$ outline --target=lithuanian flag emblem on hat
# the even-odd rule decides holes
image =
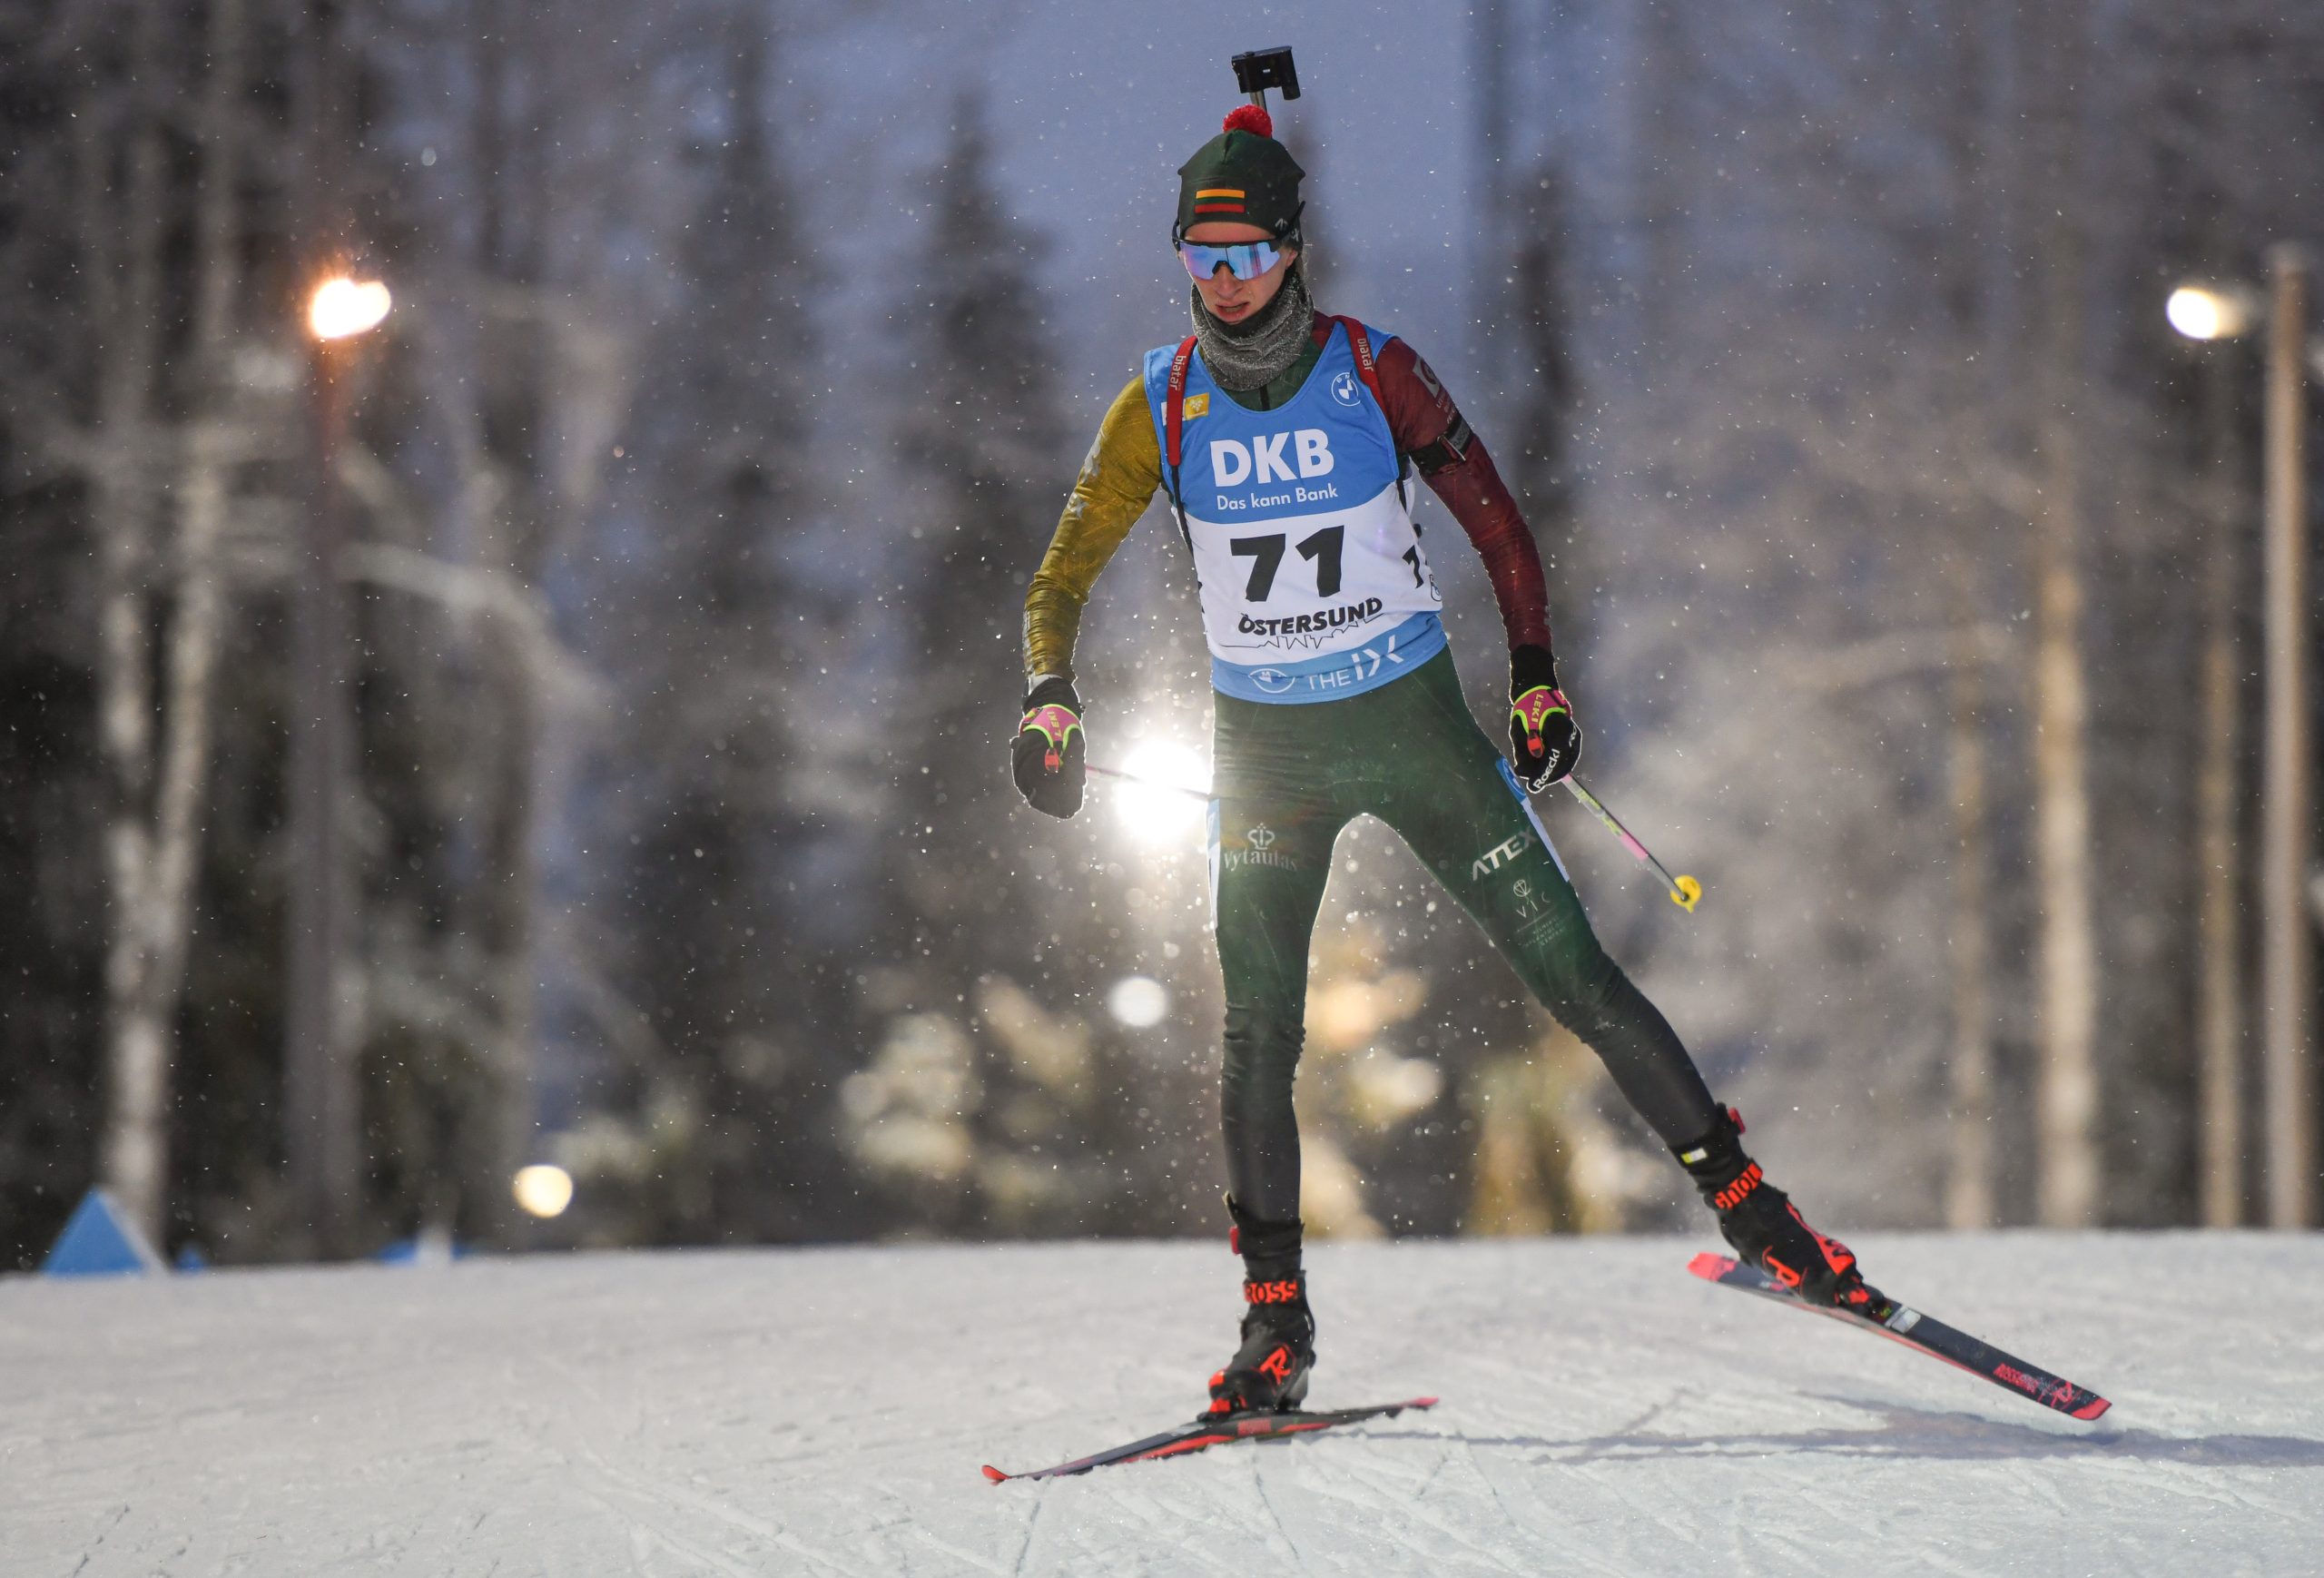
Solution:
[[[1197,214],[1218,213],[1245,213],[1246,191],[1243,189],[1200,189],[1196,193],[1196,211]]]

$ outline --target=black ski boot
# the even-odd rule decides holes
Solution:
[[[1725,1108],[1709,1135],[1675,1150],[1679,1159],[1718,1217],[1721,1233],[1741,1259],[1768,1275],[1810,1305],[1847,1309],[1874,1307],[1885,1301],[1864,1280],[1847,1247],[1812,1229],[1783,1191],[1766,1181],[1760,1166],[1746,1155],[1739,1142],[1744,1128],[1739,1113]]]
[[[1197,1421],[1208,1421],[1246,1412],[1288,1412],[1305,1397],[1314,1360],[1314,1327],[1301,1262],[1302,1223],[1265,1223],[1245,1213],[1230,1195],[1226,1202],[1234,1224],[1229,1243],[1245,1258],[1246,1273],[1240,1346],[1226,1367],[1210,1377],[1211,1404]]]

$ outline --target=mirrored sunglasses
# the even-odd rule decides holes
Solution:
[[[1283,259],[1273,244],[1264,242],[1216,247],[1181,241],[1177,250],[1191,276],[1199,282],[1213,279],[1218,267],[1224,264],[1236,280],[1246,281],[1258,278],[1276,266]]]

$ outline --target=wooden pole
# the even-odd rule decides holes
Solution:
[[[2232,1228],[2241,1224],[2244,1179],[2243,1092],[2244,985],[2239,885],[2240,854],[2237,837],[2239,720],[2241,699],[2236,636],[2242,522],[2232,454],[2233,406],[2226,345],[2215,345],[2203,351],[2201,392],[2208,465],[2223,501],[2219,518],[2209,523],[2211,542],[2205,554],[2200,735],[2196,791],[2198,871],[2200,1166],[2202,1221],[2211,1228]]]
[[[2081,623],[2084,604],[2082,552],[2080,420],[2087,395],[2084,208],[2081,95],[2070,90],[2089,78],[2091,8],[2085,0],[2062,0],[2043,9],[2028,66],[2043,74],[2034,99],[2039,206],[2024,238],[2038,265],[2035,305],[2042,325],[2034,370],[2043,409],[2035,430],[2041,453],[2041,506],[2034,526],[2035,867],[2043,910],[2037,957],[2041,1040],[2034,1094],[2038,1215],[2046,1228],[2083,1228],[2102,1225],[2104,1188],[2098,1060],[2099,962],[2095,933],[2093,834],[2088,779],[2089,697]]]
[[[1945,1188],[1945,1225],[1955,1230],[1987,1229],[1996,1225],[1992,977],[1989,882],[1991,853],[1984,735],[1984,651],[1974,622],[1974,567],[1967,553],[1949,556],[1955,597],[1950,679],[1952,708],[1947,753],[1954,806],[1953,917],[1947,939],[1954,1017],[1950,1074],[1953,1108],[1953,1146]]]
[[[346,503],[337,473],[339,452],[345,440],[359,337],[316,340],[310,367],[311,507],[294,581],[292,710],[287,775],[290,835],[285,997],[284,1138],[295,1223],[288,1248],[330,1258],[350,1252],[359,1192],[359,1096],[340,991],[350,893],[342,858],[340,811],[353,754],[349,679],[351,629],[341,576]],[[345,260],[349,213],[340,189],[343,97],[335,44],[339,0],[311,0],[304,74],[308,222],[311,228],[310,291]]]
[[[2305,1228],[2312,1219],[2315,1150],[2309,1010],[2312,968],[2307,889],[2312,857],[2312,776],[2308,712],[2309,618],[2307,580],[2308,547],[2304,467],[2304,352],[2307,334],[2309,270],[2303,254],[2280,246],[2270,255],[2273,299],[2268,330],[2265,410],[2266,721],[2261,869],[2263,1064],[2269,1223],[2280,1230]]]
[[[350,630],[340,572],[344,509],[335,469],[345,426],[351,343],[323,340],[317,345],[312,373],[315,465],[313,504],[296,586],[293,627],[294,676],[289,779],[291,861],[286,990],[286,1141],[292,1194],[313,1255],[329,1257],[347,1252],[356,1181],[356,1084],[343,1042],[339,984],[346,909],[339,823],[340,800],[350,754],[346,673]]]

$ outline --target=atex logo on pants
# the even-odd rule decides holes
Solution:
[[[1472,882],[1500,870],[1502,866],[1522,853],[1534,841],[1530,833],[1521,831],[1502,843],[1486,852],[1472,863]]]
[[[1315,478],[1329,474],[1335,461],[1329,449],[1327,433],[1321,429],[1301,429],[1255,438],[1248,445],[1234,439],[1215,440],[1209,446],[1216,485],[1229,488],[1250,480],[1256,484],[1293,480],[1295,473],[1284,452],[1288,442],[1295,452],[1297,478]]]

